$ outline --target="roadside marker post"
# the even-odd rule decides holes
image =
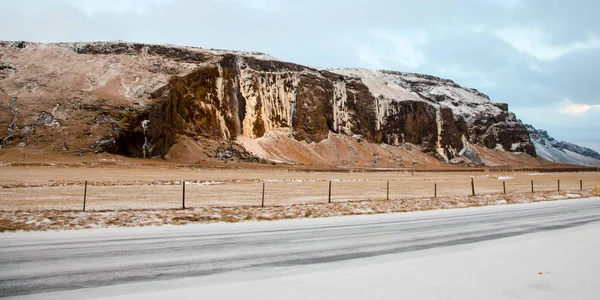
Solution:
[[[475,178],[471,177],[471,181],[472,195],[475,196],[475,192],[474,179]]]
[[[262,186],[262,196],[261,207],[264,207],[265,195],[265,184],[263,181]]]
[[[332,183],[330,179],[329,184],[329,188],[328,199],[328,203],[331,203],[331,199]]]
[[[185,209],[186,208],[185,203],[185,181],[182,181],[182,209]]]
[[[558,179],[557,182],[557,186],[558,186],[557,190],[560,191],[560,179]]]
[[[390,200],[389,195],[389,180],[387,180],[387,195],[386,200]]]
[[[582,187],[582,180],[580,180],[580,192],[583,188]]]
[[[534,193],[534,183],[532,179],[531,182],[531,192]]]
[[[434,198],[437,198],[437,183],[434,183]]]
[[[84,190],[83,207],[83,212],[87,211],[86,210],[86,206],[87,190],[87,180],[85,180],[84,185]]]
[[[503,191],[505,195],[506,193],[506,184],[504,180],[503,182]]]

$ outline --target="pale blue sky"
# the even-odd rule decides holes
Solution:
[[[214,48],[260,51],[284,60],[317,67],[361,67],[425,73],[451,79],[464,86],[476,88],[489,95],[493,101],[508,103],[510,110],[526,123],[545,129],[556,138],[600,150],[600,83],[600,22],[598,16],[600,0],[470,0],[456,1],[438,0],[410,1],[388,0],[306,0],[302,1],[268,0],[0,0],[3,15],[0,19],[0,40],[24,40],[44,42],[73,41],[121,40],[150,43],[166,43]]]

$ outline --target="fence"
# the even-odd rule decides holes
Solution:
[[[187,180],[163,182],[139,182],[134,185],[124,185],[89,182],[75,182],[61,186],[44,186],[4,188],[0,189],[0,210],[37,210],[41,209],[72,210],[170,209],[175,208],[248,206],[264,206],[368,200],[396,200],[427,197],[439,197],[517,193],[529,193],[534,192],[591,190],[600,177],[595,173],[572,173],[537,176],[513,176],[449,174],[430,176],[426,174],[403,174],[402,178],[397,179],[365,178],[352,179],[348,178],[326,180],[322,179],[308,180],[304,179],[236,181],[219,182]]]

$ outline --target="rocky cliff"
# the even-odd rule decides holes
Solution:
[[[5,128],[3,148],[27,144],[50,147],[54,151],[68,150],[79,155],[92,151],[103,151],[135,157],[166,156],[175,144],[183,138],[206,141],[235,141],[241,138],[257,140],[268,136],[281,135],[310,144],[328,140],[332,134],[351,137],[355,140],[394,147],[411,144],[445,162],[479,162],[470,145],[536,155],[527,130],[508,109],[507,104],[495,103],[477,90],[464,88],[449,80],[420,74],[354,69],[321,70],[277,60],[264,54],[118,42],[41,44],[21,42],[0,42],[0,86],[5,91],[0,109],[11,115],[0,119],[0,128]]]
[[[578,165],[591,166],[600,165],[600,154],[594,150],[563,141],[558,141],[551,137],[546,130],[534,128],[532,125],[525,124],[526,127],[530,135],[532,143],[533,143],[539,156],[542,158],[552,162]]]

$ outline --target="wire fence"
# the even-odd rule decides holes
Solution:
[[[600,177],[597,173],[548,176],[544,177],[516,178],[509,176],[499,176],[481,175],[467,176],[463,175],[430,177],[424,176],[411,176],[398,179],[363,179],[270,180],[266,179],[242,182],[221,182],[184,180],[158,184],[154,182],[125,185],[90,182],[75,183],[59,186],[17,187],[0,189],[0,210],[96,210],[153,209],[164,209],[204,207],[267,206],[369,200],[402,200],[429,197],[443,197],[560,191],[565,192],[593,189],[596,182],[600,181]]]

